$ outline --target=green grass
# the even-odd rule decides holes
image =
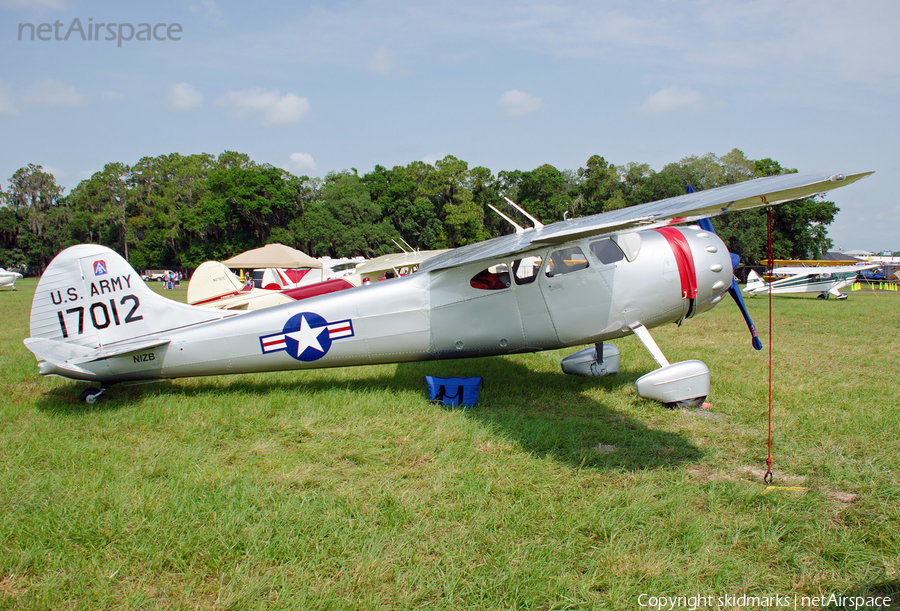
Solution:
[[[670,362],[699,357],[713,372],[712,409],[671,411],[637,397],[632,383],[655,365],[634,337],[619,341],[623,371],[608,379],[581,379],[560,373],[558,352],[501,358],[197,379],[113,388],[95,407],[74,400],[85,385],[38,375],[34,359],[21,342],[27,335],[34,280],[0,294],[0,404],[0,609],[639,609],[640,596],[806,596],[888,593],[900,601],[900,493],[897,397],[900,393],[898,295],[855,293],[845,303],[790,296],[775,297],[774,485],[802,489],[765,491],[767,354],[754,352],[735,308],[727,304],[682,326],[653,331]],[[484,377],[481,399],[473,411],[449,410],[429,405],[422,382],[423,374]],[[748,304],[765,339],[767,301],[759,297]]]

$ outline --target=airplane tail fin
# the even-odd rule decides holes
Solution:
[[[36,287],[31,310],[30,325],[31,337],[24,342],[40,360],[59,360],[52,355],[57,355],[65,362],[75,357],[68,353],[77,354],[79,359],[100,358],[132,346],[163,341],[166,332],[222,318],[234,314],[185,305],[158,295],[147,286],[136,271],[119,255],[108,248],[98,245],[84,244],[67,248],[56,256],[47,268]]]
[[[208,261],[201,264],[193,273],[187,288],[187,303],[191,305],[197,305],[239,294],[244,287],[240,279],[221,262],[213,261]]]
[[[747,278],[747,283],[744,291],[753,294],[763,289],[768,285],[765,282],[755,271],[751,270]]]

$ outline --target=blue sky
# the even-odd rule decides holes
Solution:
[[[873,177],[830,196],[842,209],[828,234],[839,248],[900,251],[900,206],[894,185],[900,184],[900,121],[897,117],[900,85],[900,4],[893,0],[865,0],[851,4],[832,0],[528,1],[409,2],[396,0],[250,3],[225,0],[162,0],[152,3],[69,0],[0,0],[0,134],[0,180],[29,163],[41,164],[69,189],[110,162],[134,163],[143,156],[241,151],[257,161],[315,177],[353,167],[364,173],[377,164],[389,167],[451,155],[492,170],[530,170],[544,163],[574,171],[595,153],[616,164],[647,163],[656,170],[683,157],[741,149],[752,159],[770,157],[798,170],[877,171]],[[121,40],[147,22],[161,40]],[[61,41],[76,19],[84,32],[103,22],[99,40],[84,40],[77,29]],[[29,38],[42,23],[52,24],[42,40]]]

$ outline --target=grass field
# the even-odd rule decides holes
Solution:
[[[893,596],[867,608],[900,608],[900,484],[897,398],[900,394],[900,293],[854,293],[844,303],[791,295],[774,298],[774,489],[766,491],[767,352],[754,352],[737,310],[729,304],[691,321],[653,332],[670,361],[700,358],[712,369],[711,409],[671,411],[636,397],[633,381],[656,366],[634,337],[619,341],[623,371],[609,379],[580,379],[560,373],[558,352],[501,358],[186,380],[113,388],[95,407],[74,400],[85,385],[38,375],[35,359],[23,346],[35,281],[0,296],[0,609],[641,609],[861,608],[855,597]],[[477,408],[457,412],[428,404],[422,380],[423,375],[483,376],[485,383]],[[765,342],[767,300],[747,302]]]

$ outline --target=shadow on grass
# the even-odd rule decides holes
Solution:
[[[55,387],[37,401],[37,409],[64,416],[73,416],[127,408],[144,400],[149,393],[174,400],[261,395],[276,392],[300,395],[321,393],[337,389],[354,392],[382,390],[398,393],[421,390],[422,401],[428,401],[423,381],[425,374],[446,377],[482,376],[485,384],[477,407],[463,413],[516,442],[526,451],[538,457],[548,456],[578,468],[639,470],[664,467],[701,459],[700,450],[675,433],[652,429],[641,422],[591,397],[592,391],[606,392],[628,404],[634,401],[625,392],[643,372],[621,371],[618,375],[605,378],[581,378],[560,373],[535,371],[513,359],[503,358],[476,359],[399,364],[395,367],[355,368],[353,377],[340,377],[324,374],[305,375],[301,372],[279,374],[243,375],[233,378],[195,378],[186,384],[165,381],[133,385],[114,385],[101,400],[92,406],[76,398],[86,385],[77,384]]]
[[[900,610],[900,580],[890,580],[866,584],[846,593],[836,594],[839,600],[825,608],[831,611],[871,610],[886,611],[895,611]]]
[[[502,358],[403,364],[398,366],[397,378],[405,379],[404,388],[421,380],[425,374],[443,377],[483,377],[484,384],[477,407],[463,413],[517,442],[525,450],[537,456],[549,456],[575,467],[582,468],[639,470],[664,467],[700,460],[702,452],[677,434],[650,428],[643,423],[589,396],[587,391],[600,389],[621,396],[626,403],[624,388],[633,386],[636,379],[645,372],[634,373],[624,370],[614,376],[602,378],[584,378],[557,373],[537,372],[512,360]]]
[[[187,378],[188,384],[169,379],[135,383],[121,383],[112,385],[93,406],[77,398],[84,389],[98,385],[75,382],[51,389],[36,401],[36,407],[43,411],[60,415],[77,415],[122,409],[144,401],[148,394],[170,398],[174,400],[186,400],[196,397],[231,397],[243,395],[262,395],[268,392],[305,393],[316,393],[336,389],[363,391],[375,388],[396,391],[410,390],[391,374],[367,374],[364,367],[355,370],[361,372],[358,377],[347,379],[311,379],[302,372],[283,372],[255,374],[241,374],[232,377],[222,376]],[[284,379],[272,379],[280,374]]]

